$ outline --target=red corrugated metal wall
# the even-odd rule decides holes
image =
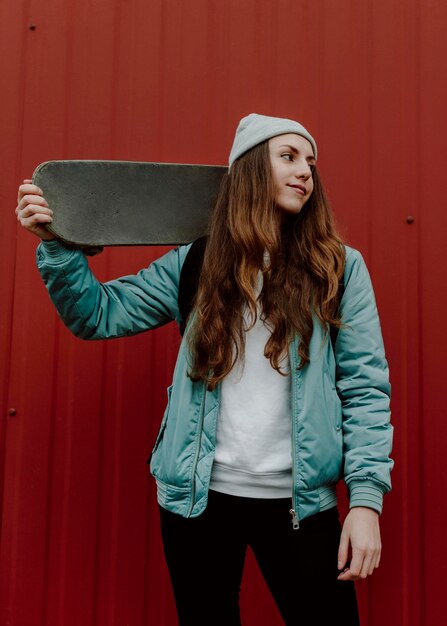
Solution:
[[[0,564],[0,624],[5,626],[174,625],[175,613],[160,545],[154,489],[144,463],[158,427],[178,343],[177,328],[171,327],[130,339],[90,344],[74,339],[57,319],[34,265],[35,239],[16,228],[14,212],[17,184],[43,160],[76,158],[225,163],[237,119],[251,111],[299,118],[319,141],[321,170],[346,240],[363,251],[374,279],[392,375],[396,465],[393,494],[386,499],[382,521],[384,552],[381,567],[372,579],[358,585],[363,626],[441,626],[444,622],[443,599],[446,576],[446,455],[447,429],[444,374],[446,294],[442,277],[447,223],[445,162],[447,93],[447,4],[440,0],[90,0],[13,0],[0,3],[1,133],[1,248],[0,373],[1,377],[0,490],[2,513]],[[280,620],[258,572],[250,560],[242,597],[245,624],[280,625]],[[162,249],[109,249],[91,262],[101,280],[134,271],[161,254]]]

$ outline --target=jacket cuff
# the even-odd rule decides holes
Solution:
[[[357,507],[367,507],[376,511],[380,514],[382,513],[383,501],[383,492],[372,480],[354,480],[349,483],[349,490],[350,508]]]
[[[36,255],[37,253],[37,260],[56,261],[59,263],[65,261],[71,256],[73,249],[66,246],[59,239],[54,239],[49,241],[41,241],[37,248]]]

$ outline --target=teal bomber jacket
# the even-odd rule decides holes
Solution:
[[[346,246],[346,263],[341,311],[343,325],[338,334],[334,352],[328,335],[316,319],[310,346],[310,363],[302,370],[298,370],[298,337],[290,343],[293,480],[292,507],[298,520],[336,505],[335,485],[343,477],[348,488],[351,507],[366,506],[381,512],[383,496],[390,488],[392,430],[389,407],[390,385],[379,320],[370,278],[361,253]],[[173,320],[181,322],[178,301],[179,276],[189,246],[182,246],[169,252],[136,274],[101,283],[94,277],[82,252],[70,249],[55,240],[38,245],[37,265],[62,320],[77,337],[88,340],[122,337],[156,328]],[[215,446],[216,426],[219,410],[220,386],[210,393],[202,382],[193,383],[187,375],[188,355],[187,340],[183,338],[179,351],[162,423],[152,452],[150,467],[157,484],[158,502],[165,508],[184,517],[201,515],[206,506]]]

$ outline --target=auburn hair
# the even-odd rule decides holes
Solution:
[[[260,309],[262,318],[272,331],[263,351],[272,367],[282,374],[280,365],[295,332],[300,339],[298,353],[301,370],[309,361],[309,348],[315,315],[327,333],[329,326],[341,327],[338,309],[338,289],[345,265],[345,250],[335,228],[332,213],[317,170],[313,170],[314,189],[309,199],[298,214],[288,215],[276,205],[276,186],[271,166],[268,140],[251,149],[234,162],[229,172],[224,175],[210,220],[208,240],[194,305],[194,315],[188,334],[191,359],[189,375],[193,381],[204,380],[211,391],[230,372],[237,360],[244,358],[245,334],[255,323]],[[261,293],[257,288],[261,272],[263,280]]]

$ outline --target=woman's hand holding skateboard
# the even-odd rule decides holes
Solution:
[[[46,229],[45,224],[51,223],[53,219],[52,217],[53,213],[43,195],[43,191],[35,185],[33,185],[31,179],[25,179],[18,189],[18,204],[16,210],[17,220],[27,230],[46,242],[52,240],[56,237]]]

